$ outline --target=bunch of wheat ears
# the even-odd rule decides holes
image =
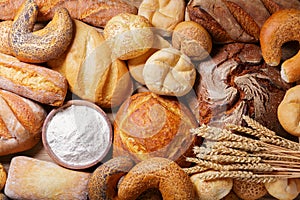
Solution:
[[[243,116],[243,120],[247,123],[247,126],[242,126],[229,124],[222,128],[211,127],[203,124],[199,127],[191,130],[191,133],[196,135],[205,139],[201,147],[197,146],[194,147],[195,157],[188,157],[187,161],[195,163],[195,166],[183,169],[189,174],[193,174],[203,172],[201,177],[205,180],[210,180],[222,178],[230,178],[242,180],[252,181],[260,183],[272,182],[279,178],[300,178],[300,144],[286,139],[279,136],[274,132],[263,126],[261,124],[247,116]]]

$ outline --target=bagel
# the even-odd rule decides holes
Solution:
[[[73,22],[70,16],[68,11],[64,8],[58,8],[55,13],[53,18],[43,29],[33,32],[33,28],[37,18],[38,12],[38,8],[34,1],[35,0],[27,0],[20,8],[13,22],[12,29],[9,35],[9,43],[13,51],[13,55],[19,59],[20,61],[34,63],[42,63],[52,59],[56,58],[62,54],[68,47],[71,42],[73,35]]]
[[[192,200],[196,199],[196,195],[193,188],[193,184],[188,175],[184,172],[182,168],[173,161],[169,159],[165,158],[158,157],[154,157],[147,160],[142,161],[134,166],[124,177],[119,187],[118,194],[118,200],[122,200],[135,199],[141,194],[145,191],[151,188],[155,188],[159,189],[164,200],[172,200],[176,199],[185,200]]]
[[[282,55],[281,49],[282,45],[288,42],[292,41],[296,41],[300,42],[300,33],[299,35],[300,27],[300,10],[294,9],[282,9],[284,10],[277,11],[266,20],[261,29],[260,36],[260,40],[262,55],[266,63],[271,66],[278,66],[280,63]],[[284,61],[281,66],[281,75],[282,79],[289,83],[291,83],[300,80],[300,51],[291,58]]]
[[[90,200],[108,199],[112,199],[117,196],[116,187],[117,189],[117,184],[121,177],[124,175],[133,167],[134,163],[132,160],[127,157],[116,157],[106,162],[98,167],[92,174],[88,182],[88,195]]]

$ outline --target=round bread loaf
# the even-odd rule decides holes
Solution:
[[[197,141],[195,136],[190,133],[190,129],[197,127],[197,123],[194,117],[187,107],[174,98],[174,99],[156,95],[156,94],[149,92],[142,92],[132,96],[123,103],[117,113],[114,124],[114,132],[113,157],[127,155],[137,162],[153,157],[165,157],[175,161],[182,166],[186,164],[185,160],[185,156],[193,154],[191,150]]]
[[[267,194],[267,191],[263,183],[258,183],[246,181],[242,181],[238,180],[235,179],[233,183],[233,190],[241,199],[246,200],[253,200],[258,199],[262,197]]]
[[[265,64],[262,58],[260,49],[257,45],[251,44],[234,43],[219,47],[214,48],[212,54],[212,59],[200,63],[198,67],[200,77],[195,86],[197,100],[191,100],[190,105],[200,123],[213,125],[218,127],[222,127],[227,123],[242,125],[242,115],[247,115],[254,119],[263,125],[280,135],[294,140],[296,139],[285,131],[281,126],[277,117],[277,108],[284,96],[287,89],[292,87],[281,79],[279,70]]]

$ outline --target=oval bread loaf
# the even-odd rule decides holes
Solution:
[[[27,150],[31,148],[40,141],[40,135],[43,123],[46,117],[46,113],[44,109],[39,105],[32,101],[19,96],[13,93],[4,90],[0,90],[0,152],[0,156],[6,155]]]

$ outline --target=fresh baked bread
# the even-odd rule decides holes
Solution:
[[[34,100],[43,104],[47,104],[53,106],[58,106],[62,105],[65,99],[68,87],[67,81],[64,76],[59,73],[55,71],[42,66],[34,65],[19,61],[18,59],[12,56],[7,55],[0,53],[0,88],[13,92],[21,96]]]
[[[29,100],[10,92],[4,90],[0,90],[0,134],[1,138],[0,143],[0,156],[11,154],[18,152],[24,151],[30,149],[40,141],[41,135],[42,126],[44,121],[46,117],[46,113],[44,109],[39,105],[33,101]]]
[[[150,92],[142,92],[132,96],[123,103],[116,114],[114,125],[113,157],[127,155],[137,162],[143,160],[153,157],[165,157],[175,161],[181,165],[186,165],[185,156],[190,155],[192,146],[196,144],[196,137],[190,133],[190,129],[197,127],[197,123],[191,112],[181,103],[178,100],[157,95]]]
[[[100,106],[106,108],[111,108],[120,104],[131,94],[133,85],[125,62],[117,59],[113,60],[111,54],[110,50],[102,35],[93,27],[86,24],[78,20],[74,20],[76,32],[70,47],[61,57],[47,62],[48,66],[64,75],[68,81],[70,90],[81,98],[87,100],[97,103]]]
[[[144,54],[153,46],[154,35],[151,29],[152,26],[148,19],[142,16],[126,13],[122,13],[109,20],[104,29],[103,33],[104,37],[108,42],[112,50],[113,56],[122,60],[126,60],[134,58]]]
[[[199,79],[195,85],[195,92],[197,97],[196,101],[191,100],[190,107],[196,116],[200,123],[213,125],[218,127],[222,127],[227,123],[242,124],[242,115],[246,115],[250,116],[268,128],[283,136],[291,137],[280,125],[277,116],[277,108],[284,96],[287,89],[292,87],[281,79],[279,70],[264,63],[259,46],[252,44],[234,43],[214,48],[211,55],[212,59],[200,63],[198,67]]]
[[[15,156],[11,161],[6,184],[4,189],[4,193],[11,199],[34,200],[44,199],[53,200],[65,200],[69,199],[76,200],[88,200],[88,195],[87,186],[90,173],[78,171],[70,170],[57,165],[54,163],[33,158],[24,156]]]
[[[178,50],[172,47],[168,48],[164,48],[156,52],[149,57],[146,62],[143,71],[143,75],[145,84],[151,92],[162,95],[177,96],[181,96],[185,95],[192,90],[196,77],[196,70],[194,66],[189,57],[184,54]]]
[[[102,27],[106,25],[107,21],[117,14],[122,13],[130,13],[137,14],[137,8],[132,5],[121,0],[97,1],[99,0],[59,0],[49,1],[39,0],[35,0],[40,10],[38,17],[38,21],[49,21],[53,17],[55,10],[62,7],[66,8],[69,12],[72,18],[77,19],[97,27]],[[8,0],[2,0],[0,3],[0,20],[12,20],[16,14],[19,8],[26,0],[16,0],[12,1]]]
[[[188,19],[196,22],[203,26],[210,34],[215,43],[243,42],[258,42],[259,40],[260,29],[265,21],[275,12],[280,9],[287,8],[293,8],[300,9],[300,2],[297,0],[283,1],[285,0],[251,0],[253,1],[245,0],[217,0],[213,1],[209,0],[192,0],[188,3],[186,11]]]
[[[150,21],[153,26],[161,30],[161,34],[164,36],[170,36],[176,25],[180,22],[184,20],[185,4],[184,0],[143,0],[140,5],[138,10],[138,14],[145,17]]]

